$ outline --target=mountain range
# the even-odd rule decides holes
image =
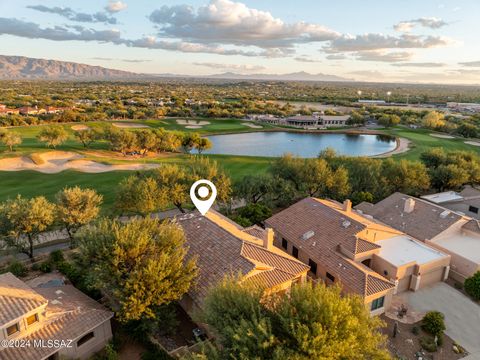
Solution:
[[[351,81],[349,79],[334,75],[322,74],[312,74],[305,72],[297,72],[286,74],[241,74],[230,72],[218,74],[199,76],[167,74],[144,74],[113,69],[72,62],[24,57],[22,56],[10,56],[0,55],[0,79],[13,79],[24,80],[39,79],[46,80],[118,80],[163,78],[167,77],[172,78],[195,78],[218,79],[245,80],[284,81]]]

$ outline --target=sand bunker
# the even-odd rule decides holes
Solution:
[[[74,125],[70,127],[72,128],[70,129],[77,131],[83,131],[91,129],[88,126],[84,125]]]
[[[480,142],[472,141],[465,141],[465,144],[467,144],[475,146],[480,146]]]
[[[185,128],[192,129],[201,129],[202,127],[203,126],[195,125],[187,125],[189,126],[185,126]]]
[[[150,128],[150,126],[143,124],[136,123],[118,122],[113,122],[112,125],[119,128]]]
[[[176,122],[180,125],[187,125],[186,128],[193,128],[188,126],[198,126],[194,128],[199,128],[200,128],[205,125],[209,125],[211,123],[208,121],[201,121],[193,120],[177,119]]]
[[[263,128],[262,126],[250,123],[242,123],[240,124],[251,128],[257,129],[262,128]]]
[[[453,139],[456,137],[448,135],[437,134],[431,133],[430,136],[439,138],[448,139]]]
[[[32,170],[49,174],[57,173],[69,169],[90,173],[96,173],[120,170],[141,170],[154,168],[160,166],[157,164],[118,164],[114,165],[104,164],[89,160],[82,160],[83,156],[77,153],[60,151],[50,151],[50,152],[35,154],[43,160],[43,164],[36,164],[30,157],[26,156],[18,157],[14,158],[0,159],[0,171],[11,171]]]
[[[398,138],[397,141],[397,147],[393,150],[392,151],[377,155],[371,156],[373,158],[384,158],[389,157],[393,155],[404,153],[408,151],[409,151],[411,142],[410,140],[403,138]]]

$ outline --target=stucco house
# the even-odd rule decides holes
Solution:
[[[448,255],[420,242],[404,233],[365,216],[353,209],[349,200],[342,204],[334,201],[311,198],[306,198],[266,220],[266,226],[273,229],[276,235],[273,244],[310,266],[310,276],[323,281],[328,284],[340,283],[344,292],[358,294],[363,298],[367,308],[374,314],[383,313],[390,305],[392,296],[398,292],[409,290],[417,290],[434,282],[444,280],[448,275],[450,259]]]
[[[480,190],[469,185],[466,185],[461,192],[450,191],[422,196],[421,198],[433,203],[454,211],[476,219],[480,219]]]
[[[0,275],[0,360],[31,360],[88,359],[96,352],[100,351],[112,337],[110,321],[114,314],[100,304],[70,285],[64,285],[62,281],[56,280],[51,280],[43,282],[37,280],[37,286],[33,288],[10,273]]]
[[[430,246],[450,255],[451,260],[449,276],[456,281],[462,282],[480,269],[480,225],[477,220],[434,203],[397,192],[375,204],[363,202],[355,207],[360,211],[380,221],[421,241]]]
[[[242,276],[242,281],[252,282],[261,286],[265,287],[267,293],[287,292],[293,283],[305,281],[309,267],[296,259],[273,246],[273,233],[256,226],[244,228],[211,209],[204,217],[197,211],[179,216],[175,219],[183,229],[188,249],[187,258],[196,257],[199,274],[194,285],[180,302],[183,308],[190,313],[195,310],[201,309],[203,301],[209,290],[223,280],[225,276]]]

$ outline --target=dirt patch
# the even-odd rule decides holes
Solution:
[[[440,134],[430,133],[429,135],[433,137],[445,139],[454,139],[455,137],[450,135],[446,135]]]
[[[420,339],[431,336],[422,331],[420,322],[408,324],[397,322],[398,329],[396,337],[393,339],[393,333],[395,320],[389,318],[384,315],[380,316],[387,326],[380,331],[388,337],[387,344],[388,349],[391,353],[393,355],[400,359],[418,359],[420,355],[424,360],[456,360],[464,357],[468,354],[456,354],[453,350],[454,341],[446,335],[444,335],[443,344],[435,353],[429,353],[422,349],[420,343]],[[417,336],[413,331],[418,331]]]
[[[37,158],[41,158],[42,162],[34,162],[30,157],[26,156],[18,157],[14,158],[0,159],[0,171],[11,171],[32,170],[44,173],[51,174],[57,173],[69,169],[90,173],[97,173],[120,170],[139,170],[150,169],[160,166],[157,164],[117,164],[115,165],[105,164],[89,160],[84,160],[82,155],[77,153],[60,151],[51,151],[49,152],[36,154]]]
[[[464,143],[469,145],[476,146],[480,146],[480,142],[474,141],[465,141]]]
[[[240,124],[251,128],[258,129],[263,128],[262,126],[250,123],[242,123]]]
[[[115,122],[111,124],[118,128],[150,128],[150,126],[143,124],[135,123],[119,122]]]
[[[71,126],[71,129],[75,131],[83,131],[88,130],[91,128],[86,125],[75,125]]]

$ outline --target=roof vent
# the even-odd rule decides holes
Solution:
[[[446,210],[444,211],[440,214],[440,216],[443,220],[444,219],[450,214],[450,211],[448,210]]]
[[[414,211],[415,205],[415,200],[411,198],[409,198],[405,201],[404,208],[404,212],[407,213],[412,213]]]
[[[310,230],[312,231],[309,231],[303,234],[302,237],[303,240],[307,240],[314,236],[315,235],[314,231]]]
[[[342,222],[342,226],[345,228],[348,228],[351,224],[351,222],[347,220],[345,220]]]

